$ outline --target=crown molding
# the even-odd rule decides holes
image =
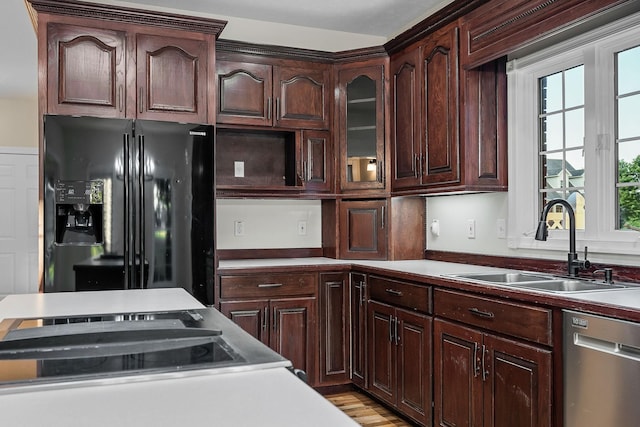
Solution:
[[[408,46],[423,39],[429,34],[467,14],[481,5],[490,0],[456,0],[429,16],[419,23],[390,40],[384,44],[384,48],[390,55],[398,52]]]
[[[214,19],[181,15],[109,5],[105,5],[71,0],[26,0],[37,13],[44,13],[85,18],[91,18],[116,22],[138,24],[184,30],[208,34],[219,35],[226,25],[226,21]]]

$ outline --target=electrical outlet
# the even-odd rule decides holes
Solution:
[[[501,218],[496,220],[496,226],[497,238],[501,239],[505,239],[506,237],[506,223],[505,219]]]
[[[245,234],[245,226],[243,221],[241,221],[237,220],[239,221],[234,221],[234,236],[244,236]]]
[[[476,224],[474,219],[471,219],[467,220],[467,238],[471,239],[475,239],[476,235]]]
[[[298,234],[301,235],[306,235],[307,233],[307,222],[302,220],[300,221],[298,221]]]

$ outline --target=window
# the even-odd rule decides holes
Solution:
[[[540,149],[538,161],[540,168],[540,195],[539,206],[544,206],[550,199],[560,198],[570,201],[575,210],[577,229],[584,229],[584,180],[585,176],[584,153],[584,64],[538,78],[539,98],[539,118],[538,133],[540,137]],[[556,206],[557,209],[550,213],[547,219],[550,229],[565,229],[567,221],[560,206]]]
[[[617,196],[618,228],[635,230],[640,231],[640,95],[640,45],[616,54],[615,81],[616,119],[616,140],[618,172],[617,177]]]
[[[559,205],[546,218],[550,230],[548,242],[538,242],[533,239],[536,225],[543,205],[551,199],[560,198],[567,200],[574,207],[579,247],[588,246],[590,251],[609,253],[640,254],[640,126],[640,15],[636,14],[591,32],[522,58],[511,61],[508,66],[509,142],[509,248],[567,250],[568,216]]]

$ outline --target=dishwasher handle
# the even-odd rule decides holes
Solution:
[[[639,362],[640,362],[640,348],[625,344],[596,338],[585,335],[579,333],[575,333],[574,338],[574,344],[583,347],[615,356],[625,358]]]

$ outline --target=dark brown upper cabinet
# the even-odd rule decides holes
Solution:
[[[81,111],[88,115],[111,117],[125,117],[126,62],[125,57],[126,36],[125,32],[54,23],[50,23],[47,27],[48,74],[47,111],[53,114],[75,114]]]
[[[412,47],[391,59],[392,69],[392,134],[394,161],[392,188],[394,192],[406,189],[425,191],[428,187],[456,184],[460,183],[459,88],[458,55],[458,26],[448,26],[430,35],[420,44]]]
[[[471,69],[492,61],[523,47],[565,27],[575,24],[595,14],[622,4],[632,4],[634,0],[596,0],[592,1],[576,0],[490,0],[461,18],[462,43],[461,62],[464,68]]]
[[[450,26],[438,31],[427,39],[422,47],[421,57],[424,87],[422,104],[424,123],[422,139],[425,144],[425,154],[421,164],[422,173],[421,180],[424,185],[433,185],[455,183],[460,181],[459,119],[459,86],[460,82],[458,68],[458,26]]]
[[[442,193],[456,191],[507,190],[506,127],[506,76],[504,59],[494,61],[478,69],[464,71],[459,64],[459,26],[454,22],[428,35],[424,40],[405,49],[391,58],[391,79],[392,111],[391,116],[393,165],[392,170],[392,193],[397,195]]]
[[[245,63],[230,61],[224,61],[218,60],[216,64],[218,79],[218,102],[217,123],[256,125],[272,126],[272,69],[271,65]]]
[[[287,128],[318,129],[328,129],[331,100],[331,68],[325,64],[314,64],[307,67],[298,66],[292,67],[220,59],[217,63],[218,85],[218,104],[217,119],[218,123],[245,125],[272,126]]]
[[[229,197],[297,195],[318,195],[333,194],[335,189],[333,147],[330,131],[318,130],[292,130],[277,128],[262,128],[247,126],[237,126],[225,127],[221,125],[216,130],[216,187],[219,195]]]
[[[383,61],[378,60],[361,67],[353,68],[353,64],[338,70],[338,125],[340,181],[341,191],[366,190],[378,190],[385,189],[386,164],[385,157],[385,132],[384,81],[385,65]]]
[[[333,192],[335,183],[334,172],[333,144],[330,131],[308,130],[301,131],[301,155],[299,159],[298,169],[304,190],[324,192],[329,191]]]
[[[138,34],[136,38],[137,64],[138,108],[136,116],[139,118],[156,120],[205,122],[207,115],[207,72],[208,68],[207,53],[210,44],[203,40],[182,39],[169,37]]]
[[[40,73],[40,105],[42,113],[124,118],[139,118],[188,122],[214,123],[215,112],[209,105],[209,96],[215,85],[214,72],[208,68],[214,61],[215,39],[224,26],[222,21],[186,17],[96,4],[61,1],[33,0],[30,5],[37,11],[39,35],[38,54],[43,68]],[[197,32],[192,29],[197,28],[203,32]]]
[[[420,186],[421,181],[422,161],[423,151],[421,147],[420,78],[421,74],[420,67],[420,50],[416,45],[409,49],[391,58],[390,64],[391,72],[391,98],[392,102],[391,133],[391,142],[393,150],[392,183],[392,189],[411,188]]]

